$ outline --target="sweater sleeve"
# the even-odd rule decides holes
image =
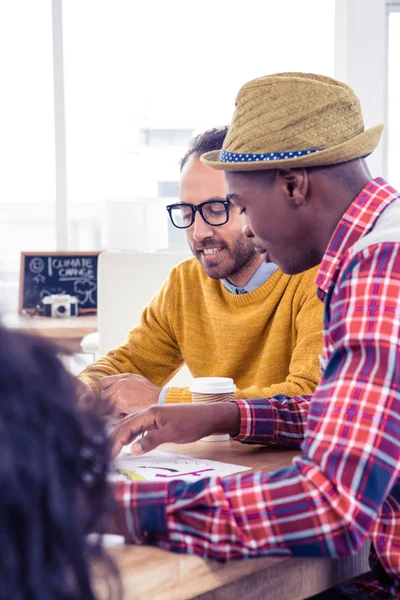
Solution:
[[[183,359],[174,332],[173,324],[175,297],[175,270],[171,270],[171,275],[143,312],[141,316],[140,324],[129,332],[126,342],[121,346],[111,350],[103,357],[87,368],[79,375],[80,379],[95,391],[100,391],[99,380],[105,376],[126,373],[132,373],[142,375],[158,386],[164,386],[175,374],[183,364]]]

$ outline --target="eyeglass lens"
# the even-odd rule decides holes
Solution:
[[[221,225],[227,222],[228,218],[228,215],[226,207],[223,202],[216,201],[208,202],[201,206],[202,215],[206,222],[212,225]],[[183,204],[174,206],[171,210],[171,216],[173,223],[176,227],[183,228],[191,226],[194,221],[194,216],[195,212],[193,206]]]

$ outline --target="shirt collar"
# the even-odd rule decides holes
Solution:
[[[274,263],[266,263],[262,261],[258,268],[248,282],[243,286],[236,286],[231,283],[228,279],[222,279],[221,282],[228,291],[235,294],[249,293],[253,291],[265,283],[269,278],[278,268]]]
[[[381,178],[376,178],[367,184],[350,205],[339,222],[330,241],[321,263],[316,280],[316,284],[322,292],[327,293],[330,282],[335,280],[335,272],[339,267],[341,259],[347,250],[357,242],[359,238],[372,229],[376,221],[385,208],[397,197],[398,193]]]

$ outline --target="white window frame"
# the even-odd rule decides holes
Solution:
[[[62,0],[52,0],[53,57],[54,102],[55,136],[55,181],[56,187],[55,210],[56,236],[56,250],[68,250],[68,209],[67,186],[66,149],[65,104],[64,85],[63,34],[62,11]]]
[[[400,0],[390,0],[392,1],[388,1],[387,4],[388,12],[400,12]]]

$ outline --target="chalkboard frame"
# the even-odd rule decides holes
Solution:
[[[73,257],[88,256],[94,256],[98,257],[101,251],[52,251],[42,252],[44,251],[35,252],[29,251],[27,252],[21,251],[20,270],[19,299],[19,313],[36,314],[36,309],[29,307],[27,308],[23,306],[25,287],[25,261],[27,257],[34,257],[67,256],[73,258]],[[79,307],[79,314],[86,314],[90,313],[95,314],[97,313],[97,308],[83,308]],[[96,282],[97,284],[97,277]]]

